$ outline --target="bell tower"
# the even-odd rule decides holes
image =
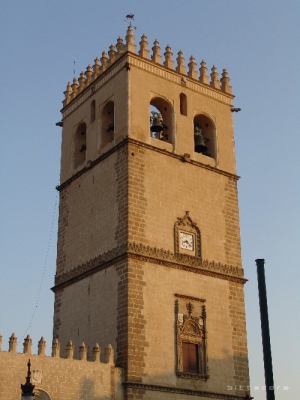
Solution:
[[[171,47],[167,46],[162,57],[159,42],[155,41],[150,55],[147,39],[143,34],[137,51],[131,25],[124,41],[120,38],[98,59],[67,86],[62,111],[62,142],[60,196],[57,267],[55,281],[54,338],[64,344],[71,338],[75,346],[86,343],[89,358],[96,342],[103,348],[109,344],[114,347],[116,365],[124,368],[124,399],[152,399],[247,398],[249,381],[243,285],[246,281],[242,270],[232,112],[232,99],[230,80],[225,68],[220,79],[216,67],[212,66],[210,78],[203,60],[199,69],[192,55],[186,68],[182,50],[174,62]]]

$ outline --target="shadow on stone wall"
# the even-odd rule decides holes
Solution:
[[[82,379],[81,381],[79,393],[79,398],[84,400],[88,399],[99,400],[111,400],[113,396],[108,395],[104,395],[98,396],[95,395],[95,384],[94,380],[90,379],[86,378],[88,379]]]

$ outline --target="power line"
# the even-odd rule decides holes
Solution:
[[[40,295],[44,279],[46,267],[48,260],[49,253],[52,236],[54,221],[56,213],[56,209],[58,200],[58,192],[56,192],[55,202],[54,207],[51,224],[50,233],[46,255],[43,268],[41,280],[39,288],[35,305],[29,324],[25,332],[22,337],[24,339],[28,331],[31,327],[35,314],[39,304]]]

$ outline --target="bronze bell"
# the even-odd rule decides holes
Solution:
[[[205,141],[208,139],[205,139],[202,133],[202,129],[197,127],[195,127],[194,135],[195,151],[199,153],[206,153],[208,149],[209,148],[205,145]]]
[[[86,149],[86,144],[83,144],[80,149],[80,152],[84,152]]]
[[[107,132],[114,131],[114,122],[113,122],[109,124],[108,127]]]
[[[151,122],[151,126],[150,128],[151,132],[159,132],[163,131],[163,120],[160,113],[159,113],[152,111],[152,115],[150,118]]]

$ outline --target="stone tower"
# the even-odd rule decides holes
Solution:
[[[168,45],[162,58],[157,39],[149,56],[147,37],[143,34],[137,52],[131,25],[124,41],[120,38],[98,59],[67,86],[62,112],[62,146],[59,219],[57,266],[55,282],[54,338],[65,344],[71,338],[75,346],[87,344],[89,358],[96,341],[102,347],[113,344],[116,365],[124,368],[124,399],[152,399],[247,398],[249,381],[243,285],[246,281],[243,274],[241,256],[232,110],[232,96],[228,75],[224,68],[221,80],[214,65],[208,78],[206,63],[202,61],[198,73],[193,55],[186,68],[182,51],[178,52],[175,66],[171,49]]]

